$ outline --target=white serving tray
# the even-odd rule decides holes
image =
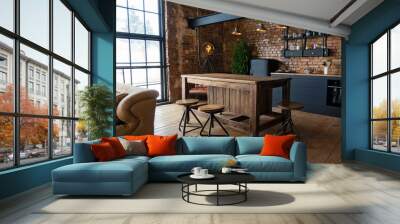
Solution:
[[[202,176],[200,175],[196,175],[192,174],[191,176],[190,174],[190,178],[195,179],[211,179],[215,177],[214,175],[210,174]]]

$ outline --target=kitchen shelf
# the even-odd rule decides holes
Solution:
[[[288,37],[289,31],[289,26],[285,31],[283,39],[285,43],[284,49],[282,53],[284,57],[288,58],[291,57],[325,57],[329,56],[329,50],[327,47],[327,39],[328,35],[321,33],[323,34],[306,35],[308,33],[313,33],[313,32],[305,30],[302,34],[297,34],[301,36],[295,37]],[[304,49],[307,45],[307,40],[310,39],[315,39],[317,38],[322,38],[322,47],[317,48],[313,49]],[[289,41],[293,41],[291,40],[295,41],[302,40],[301,49],[299,50],[293,50],[289,49]]]
[[[288,58],[291,57],[325,57],[329,55],[329,49],[325,48],[326,49],[321,48],[317,48],[318,49],[295,50],[283,50],[283,53],[284,57]]]

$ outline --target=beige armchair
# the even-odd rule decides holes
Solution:
[[[153,90],[138,88],[133,88],[127,93],[121,94],[117,96],[117,107],[116,112],[118,123],[117,121],[116,132],[117,136],[128,135],[137,135],[154,134],[154,122],[156,102],[157,98],[159,94],[157,91]]]

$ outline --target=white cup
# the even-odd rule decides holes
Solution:
[[[233,170],[231,168],[227,167],[222,167],[222,168],[221,172],[225,174],[228,173],[229,173]]]
[[[208,174],[208,169],[201,169],[200,172],[200,176],[207,176]]]
[[[191,171],[193,174],[198,176],[202,174],[200,173],[202,169],[202,167],[194,167]]]

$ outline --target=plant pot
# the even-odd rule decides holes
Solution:
[[[329,75],[328,74],[329,67],[327,67],[325,66],[323,70],[323,74],[325,75]]]

